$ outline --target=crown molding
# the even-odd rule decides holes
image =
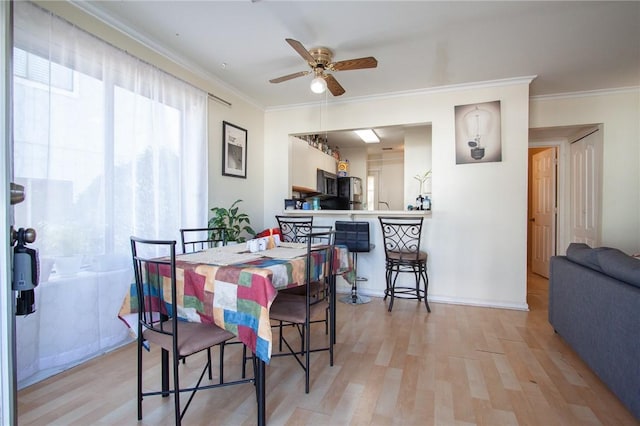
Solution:
[[[499,87],[517,84],[530,84],[537,76],[526,76],[484,81],[478,82],[464,83],[405,91],[391,92],[380,94],[355,97],[342,100],[334,100],[329,103],[335,105],[357,103],[376,100],[382,100],[412,96],[422,96],[432,94],[452,92],[464,90],[470,90]],[[295,109],[306,107],[313,107],[326,104],[322,101],[317,102],[296,104],[268,107],[264,111],[279,111]]]
[[[551,100],[566,99],[608,95],[632,93],[636,92],[640,93],[640,86],[633,86],[629,87],[601,89],[577,92],[571,92],[543,95],[533,96],[529,97],[531,101],[542,100]]]

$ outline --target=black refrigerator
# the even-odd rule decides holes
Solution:
[[[363,190],[362,179],[355,177],[338,177],[338,191],[339,209],[346,210],[362,210]]]

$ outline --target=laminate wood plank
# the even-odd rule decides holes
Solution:
[[[630,414],[615,395],[598,380],[594,386],[579,388],[577,390],[585,402],[585,406],[589,408],[602,424],[609,426],[617,426],[636,425],[640,424],[629,417]]]
[[[579,375],[564,361],[556,354],[546,352],[538,350],[531,351],[536,357],[544,370],[563,400],[570,404],[582,405],[584,402],[577,391],[576,387],[585,387],[584,381],[580,379]]]
[[[436,354],[433,352],[425,352],[424,356],[417,357],[418,363],[418,373],[417,388],[419,392],[434,392],[436,381]]]
[[[591,409],[587,406],[583,405],[579,405],[569,404],[569,408],[572,414],[572,417],[576,418],[581,425],[603,425]]]
[[[359,398],[355,409],[353,413],[353,417],[352,424],[365,425],[373,424],[372,421],[374,410],[377,402],[383,392],[384,377],[387,369],[373,364],[368,379],[365,383]],[[337,423],[340,424],[347,424],[345,423]]]
[[[376,404],[374,412],[374,416],[378,416],[380,418],[394,418],[396,414],[401,415],[402,411],[397,409],[397,405],[399,402],[399,395],[401,384],[402,374],[402,370],[393,368],[387,368],[384,376],[382,385],[383,391],[380,395]]]
[[[507,390],[521,391],[522,389],[519,381],[516,376],[508,359],[504,354],[494,353],[496,354],[492,354],[492,359],[496,369],[499,375],[501,384],[504,389]]]
[[[519,390],[514,390],[506,389],[505,391],[509,398],[513,412],[515,416],[517,425],[522,426],[537,426],[541,424],[537,417],[537,414],[529,400],[520,387]]]
[[[539,425],[558,426],[563,424],[559,416],[555,412],[544,395],[540,387],[533,381],[521,382],[522,390],[522,394],[526,400],[532,407],[533,424]]]
[[[464,359],[466,375],[469,385],[470,394],[472,398],[477,399],[489,400],[489,395],[485,379],[485,375],[482,368],[480,360],[472,359]]]
[[[395,344],[395,339],[391,338],[387,338],[382,341],[378,347],[377,356],[375,360],[375,364],[380,366],[389,367],[392,355],[394,350]]]
[[[284,425],[291,426],[316,425],[324,425],[328,424],[328,420],[327,416],[311,411],[310,411],[297,407]]]
[[[359,401],[364,392],[365,386],[357,383],[349,383],[344,389],[339,400],[331,414],[332,414],[327,424],[347,424],[352,423]]]
[[[506,389],[503,386],[500,376],[493,360],[495,354],[480,352],[478,362],[483,380],[485,384],[485,389],[492,408],[507,411],[513,411],[512,404]]]
[[[475,419],[474,424],[479,425],[483,425],[499,426],[507,424],[512,424],[515,419],[512,413],[509,413],[513,418],[510,423],[506,422],[505,420],[508,416],[508,412],[503,412],[492,408],[488,400],[473,398],[472,401],[474,409]]]
[[[449,425],[455,424],[454,408],[452,384],[448,381],[442,381],[437,381],[434,400],[435,400],[434,415],[434,424]]]
[[[417,405],[421,403],[418,388],[418,383],[420,371],[420,363],[418,358],[413,356],[407,356],[403,367],[400,371],[401,375],[398,389],[396,405],[395,409],[404,415],[408,415],[414,411]]]
[[[471,394],[471,389],[468,380],[465,363],[467,359],[456,357],[449,357],[451,375],[450,380],[452,384],[451,390],[452,390],[454,417],[456,420],[470,423],[475,423],[475,416],[474,407],[472,402],[473,398]]]

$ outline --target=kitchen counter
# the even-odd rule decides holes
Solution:
[[[374,216],[423,216],[427,218],[431,217],[433,211],[429,210],[404,211],[406,210],[283,210],[281,214],[295,216],[306,216],[310,215],[317,216],[344,216],[348,217],[359,216],[365,216],[369,217]]]

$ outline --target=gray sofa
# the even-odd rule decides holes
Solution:
[[[640,421],[640,261],[614,248],[591,248],[585,244],[572,243],[567,250],[566,256],[555,256],[551,258],[549,288],[549,321],[556,331],[629,409]]]

